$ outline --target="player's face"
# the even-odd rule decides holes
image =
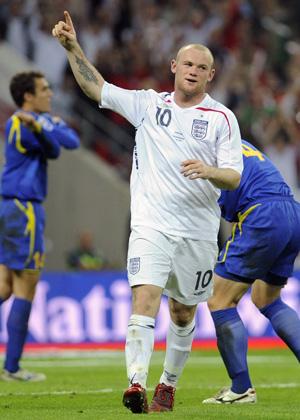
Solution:
[[[52,91],[50,88],[49,84],[45,78],[35,78],[35,93],[27,98],[30,103],[30,110],[38,114],[50,112],[51,103]]]
[[[180,54],[178,61],[173,60],[171,64],[171,70],[175,75],[175,91],[181,91],[186,96],[194,97],[198,95],[200,96],[204,94],[207,82],[211,81],[214,75],[215,71],[212,67],[212,59],[209,53],[191,48],[188,48]]]

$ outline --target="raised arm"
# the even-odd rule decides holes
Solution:
[[[76,80],[83,91],[87,96],[101,104],[101,93],[104,80],[100,73],[96,69],[87,59],[77,40],[76,33],[69,13],[66,10],[64,13],[65,17],[65,21],[59,21],[52,30],[52,35],[57,38],[60,43],[66,50],[69,62]]]

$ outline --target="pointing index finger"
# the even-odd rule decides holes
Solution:
[[[71,17],[69,13],[67,12],[69,11],[64,11],[64,14],[66,19],[66,23],[72,27],[73,27],[73,25]]]

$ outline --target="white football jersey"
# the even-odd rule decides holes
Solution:
[[[188,108],[181,108],[174,101],[174,93],[158,93],[153,90],[127,90],[105,83],[102,90],[102,100],[101,107],[110,109],[124,116],[136,129],[136,143],[134,149],[132,171],[130,183],[131,195],[131,226],[145,226],[169,234],[187,238],[213,241],[217,240],[220,218],[220,211],[217,201],[221,192],[210,181],[201,179],[191,180],[180,173],[182,162],[188,159],[201,159],[204,163],[221,168],[231,168],[242,174],[243,167],[241,139],[238,123],[233,113],[227,108],[213,99],[207,94],[199,105]]]

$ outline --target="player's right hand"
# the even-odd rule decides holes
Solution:
[[[41,128],[40,125],[40,124],[35,118],[33,115],[25,111],[19,111],[16,115],[24,126],[28,129],[33,132],[39,132]]]
[[[77,42],[76,33],[73,25],[72,20],[68,12],[64,10],[64,13],[66,21],[59,21],[59,23],[55,25],[52,31],[52,35],[57,38],[60,43],[65,49],[70,50],[75,46]]]

